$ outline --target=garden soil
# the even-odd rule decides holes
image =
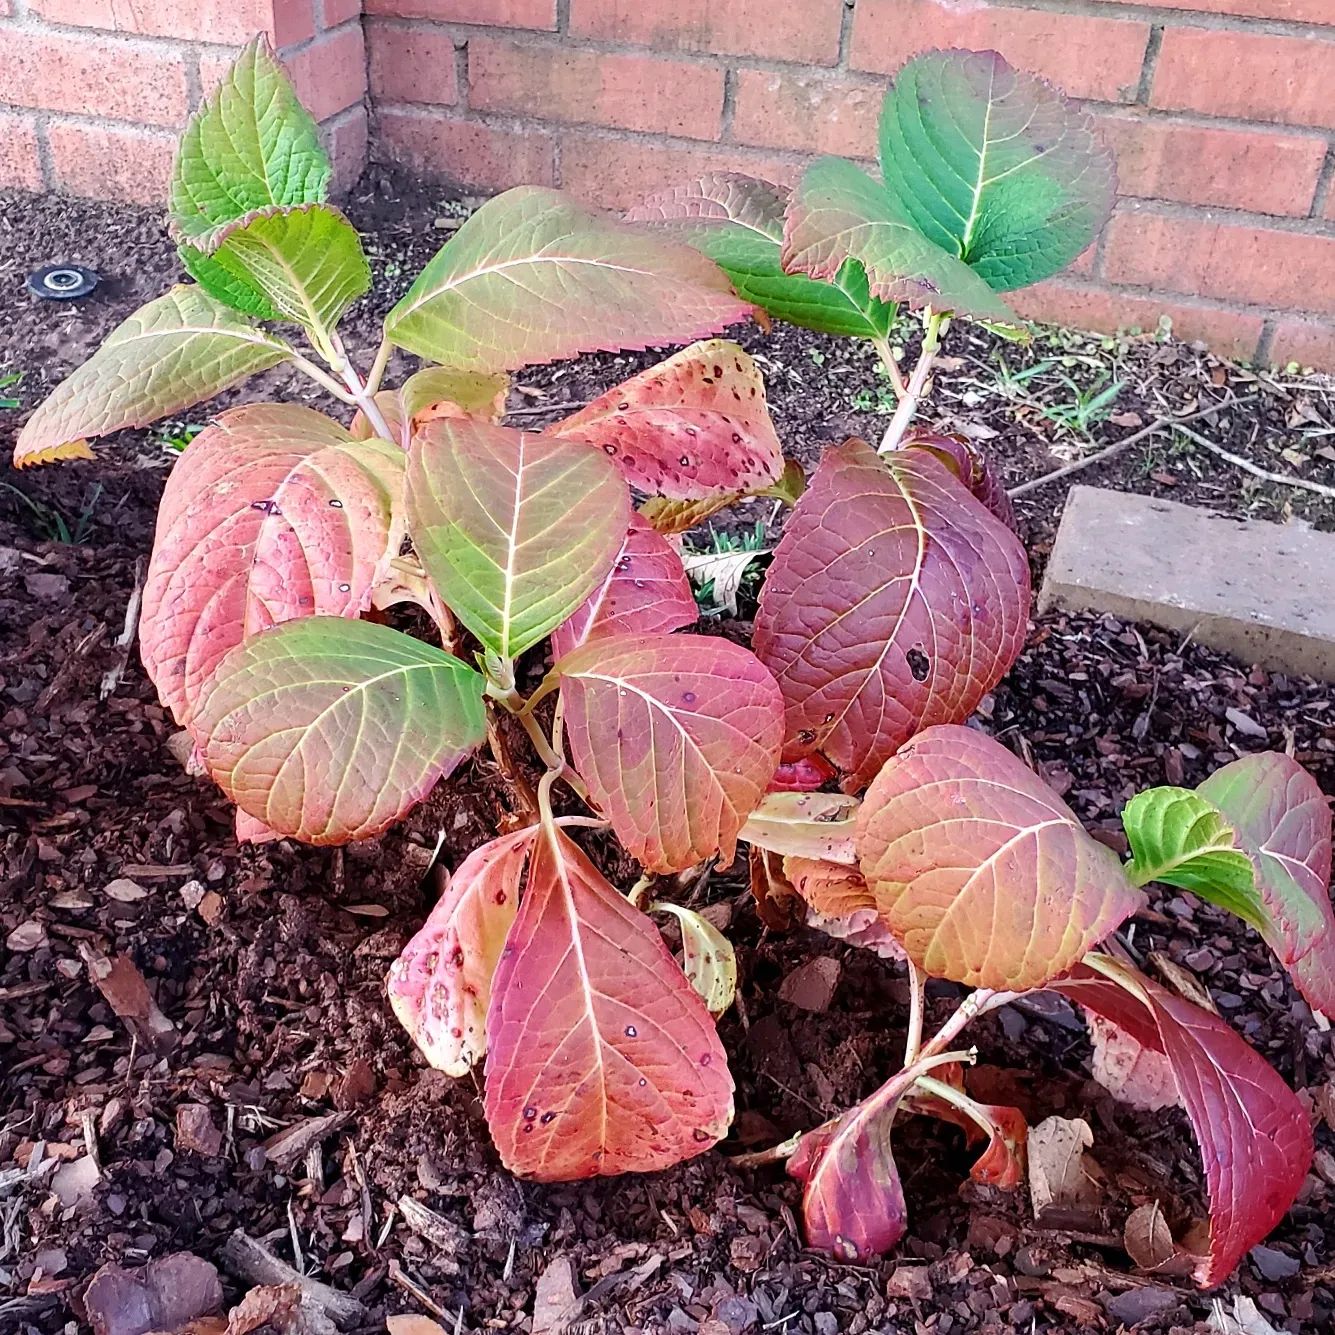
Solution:
[[[1203,1213],[1201,1166],[1181,1115],[1131,1113],[1090,1081],[1085,1027],[1068,1006],[1037,999],[980,1023],[975,1091],[1029,1116],[1085,1117],[1092,1131],[1093,1203],[1040,1227],[1025,1194],[974,1187],[960,1132],[916,1117],[896,1124],[896,1152],[912,1217],[907,1238],[883,1264],[850,1267],[802,1248],[798,1188],[776,1165],[738,1168],[730,1160],[814,1125],[873,1089],[899,1064],[907,986],[893,965],[810,931],[767,932],[736,869],[681,886],[678,895],[728,922],[742,966],[739,1003],[720,1024],[738,1084],[735,1132],[719,1149],[666,1173],[548,1187],[516,1182],[498,1166],[481,1114],[479,1084],[428,1071],[388,1012],[382,979],[433,901],[432,851],[449,867],[496,830],[506,811],[494,771],[468,763],[396,832],[343,850],[237,845],[222,795],[181,767],[177,734],[122,634],[151,543],[156,505],[171,457],[156,433],[127,431],[98,446],[97,462],[0,475],[0,1156],[0,1332],[84,1329],[87,1280],[109,1261],[132,1266],[182,1250],[219,1265],[229,1305],[257,1281],[238,1257],[237,1233],[348,1298],[340,1314],[349,1329],[382,1330],[387,1313],[422,1313],[451,1331],[785,1332],[1206,1331],[1212,1307],[1293,1331],[1326,1330],[1335,1311],[1335,1072],[1330,1041],[1254,934],[1188,895],[1158,888],[1124,935],[1129,949],[1160,977],[1193,974],[1217,1007],[1302,1092],[1317,1127],[1318,1161],[1290,1215],[1216,1295],[1134,1268],[1122,1232],[1132,1208],[1156,1201],[1179,1233]],[[1335,793],[1335,708],[1330,687],[1230,661],[1171,634],[1102,617],[1037,617],[1021,660],[981,709],[981,724],[1033,764],[1101,838],[1119,847],[1118,810],[1136,788],[1195,781],[1241,753],[1286,746]],[[932,415],[980,440],[1012,485],[1071,462],[1167,414],[1239,399],[1200,430],[1268,470],[1335,482],[1335,385],[1293,373],[1259,377],[1172,340],[1048,336],[1026,350],[958,330],[948,341]],[[21,372],[18,412],[0,411],[0,448],[7,455],[22,415],[177,269],[157,215],[78,202],[0,195],[0,369]],[[785,448],[809,466],[826,444],[881,429],[872,363],[861,348],[784,328],[738,333],[760,360]],[[1075,480],[1160,494],[1253,515],[1333,526],[1325,497],[1255,479],[1210,455],[1152,437]],[[363,354],[377,342],[376,321],[461,216],[460,201],[373,173],[350,202],[382,286],[349,317],[350,343]],[[615,383],[648,359],[604,356],[521,376],[514,421],[537,424]],[[94,297],[74,305],[39,301],[23,289],[26,272],[55,261],[88,263],[104,277]],[[1028,493],[1018,507],[1038,576],[1060,515],[1064,483]],[[1112,411],[1083,435],[1071,429],[1063,377],[1083,389],[1121,381]],[[774,502],[752,502],[719,529],[774,531]],[[293,375],[269,373],[257,392],[320,401]],[[944,1017],[959,990],[933,983],[930,1014]],[[58,1167],[27,1176],[38,1147]],[[146,1013],[136,973],[161,1014]]]

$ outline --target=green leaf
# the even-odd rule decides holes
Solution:
[[[263,320],[277,320],[282,317],[265,296],[247,281],[236,277],[211,256],[188,242],[181,242],[178,247],[178,255],[185,270],[208,294],[229,307],[253,318]]]
[[[1063,269],[1092,242],[1110,215],[1115,189],[1114,160],[1094,132],[1092,119],[1039,78],[1015,70],[996,52],[935,51],[919,56],[902,68],[883,106],[880,127],[881,162],[885,184],[903,212],[935,244],[960,257],[994,289],[1004,291],[1036,282]]]
[[[914,309],[930,305],[934,310],[1015,324],[1020,320],[971,268],[924,236],[885,189],[848,160],[823,156],[806,168],[788,208],[783,257],[784,268],[824,280],[834,277],[850,259],[859,261],[867,272],[871,293],[882,300],[904,302]]]
[[[280,318],[304,325],[322,342],[352,302],[369,289],[371,275],[357,232],[340,211],[326,204],[307,204],[292,207],[274,206],[252,212],[201,239],[201,249],[240,286],[260,293]]]
[[[787,191],[740,173],[706,173],[685,184],[654,194],[625,214],[629,221],[648,223],[700,250],[725,271],[739,294],[776,318],[823,333],[876,339],[886,337],[895,320],[897,307],[871,296],[865,271],[855,260],[845,263],[828,283],[784,271],[780,262]]]
[[[176,157],[170,189],[170,216],[177,235],[191,239],[202,237],[219,226],[269,206],[319,202],[326,198],[332,167],[319,139],[315,121],[302,107],[285,72],[261,36],[242,50],[220,85],[189,120]]]
[[[511,661],[564,622],[601,583],[618,555],[630,521],[629,492],[616,467],[602,452],[578,441],[525,433],[467,418],[442,418],[425,423],[413,440],[407,477],[406,504],[410,533],[426,572],[440,598],[489,651]]]
[[[292,354],[287,344],[238,316],[197,287],[181,284],[136,312],[114,330],[94,355],[60,384],[26,423],[14,448],[15,466],[92,456],[86,439],[128,427],[138,427],[193,406],[252,374],[282,362]]]
[[[431,791],[486,734],[481,676],[452,655],[388,627],[336,617],[311,617],[287,622],[253,636],[227,653],[190,724],[209,772],[241,809],[280,833],[319,845],[372,837],[392,824]]]
[[[477,211],[431,261],[385,321],[385,334],[396,346],[459,370],[492,373],[600,350],[635,349],[696,339],[752,314],[752,306],[735,296],[722,270],[690,247],[586,210],[555,190],[522,186],[494,198]]]
[[[1139,793],[1127,803],[1121,816],[1134,859],[1125,870],[1137,885],[1157,881],[1190,890],[1238,915],[1259,930],[1265,931],[1266,915],[1255,890],[1253,868],[1247,856],[1238,849],[1234,830],[1217,807],[1197,792],[1177,787],[1157,787]]]

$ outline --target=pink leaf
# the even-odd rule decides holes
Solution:
[[[971,728],[946,725],[924,730],[888,761],[866,795],[858,816],[856,841],[862,870],[883,917],[911,957],[927,974],[981,987],[1015,991],[1038,986],[1063,973],[1142,905],[1145,897],[1128,882],[1114,853],[1089,835],[1061,800],[1007,748]]]
[[[1094,1079],[1116,1098],[1140,1110],[1151,1111],[1178,1105],[1180,1101],[1171,1065],[1160,1050],[1143,1046],[1125,1030],[1092,1011],[1087,1017],[1092,1046],[1091,1073]]]
[[[551,637],[553,655],[558,659],[586,642],[623,633],[649,634],[666,633],[691,625],[698,619],[698,611],[681,558],[676,549],[637,513],[632,513],[630,525],[616,560],[599,587]]]
[[[520,880],[537,830],[533,827],[494,839],[473,851],[457,869],[428,918],[390,968],[386,986],[393,1011],[432,1067],[456,1077],[465,1075],[486,1050],[486,1018],[492,991],[492,980],[518,906]]]
[[[1211,1232],[1209,1252],[1196,1267],[1196,1279],[1206,1289],[1218,1285],[1234,1270],[1248,1250],[1267,1235],[1285,1214],[1305,1180],[1313,1155],[1312,1131],[1301,1104],[1272,1068],[1220,1018],[1187,1001],[1117,961],[1101,956],[1095,956],[1051,988],[1126,1031],[1140,1046],[1162,1053],[1170,1064],[1189,1120],[1200,1146],[1210,1200]]]
[[[369,606],[372,590],[401,545],[402,527],[398,513],[404,467],[403,452],[386,442],[357,442],[335,421],[309,409],[290,405],[258,404],[227,411],[195,439],[173,468],[165,487],[144,591],[140,637],[141,659],[163,702],[182,724],[188,723],[214,670],[227,652],[252,634],[287,620],[319,614],[356,618]]]
[[[875,952],[883,958],[902,962],[906,957],[903,948],[880,917],[876,902],[858,868],[841,863],[786,855],[783,861],[784,874],[794,890],[808,906],[807,924],[834,938]]]
[[[551,827],[540,835],[534,849],[525,892],[495,975],[487,1022],[486,1117],[502,1159],[511,1172],[540,1181],[562,1181],[633,1171],[656,1171],[700,1153],[724,1136],[732,1118],[732,1082],[713,1020],[648,918],[626,900],[563,833]]]
[[[810,792],[819,790],[828,782],[838,776],[838,772],[819,753],[780,764],[769,785],[769,792]]]
[[[747,649],[721,638],[685,635],[623,635],[587,644],[558,662],[571,756],[578,771],[624,845],[650,872],[676,872],[719,852],[725,865],[732,861],[740,825],[760,801],[777,762],[782,732],[782,701],[772,677]]]
[[[782,451],[767,409],[763,381],[750,356],[736,344],[722,339],[692,345],[611,390],[580,411],[548,429],[548,433],[585,440],[599,446],[620,465],[629,483],[646,494],[681,500],[701,499],[714,494],[760,490],[778,481],[784,469]]]
[[[1021,543],[940,461],[921,450],[898,451],[882,461],[866,443],[854,439],[825,452],[808,489],[789,517],[762,590],[754,637],[755,652],[777,677],[787,708],[785,761],[820,751],[844,771],[843,787],[850,792],[866,786],[889,756],[916,731],[933,724],[963,721],[1004,675],[1023,647],[1029,608],[1029,566]]]

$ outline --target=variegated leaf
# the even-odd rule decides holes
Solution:
[[[494,424],[503,415],[510,377],[503,373],[488,375],[458,372],[442,367],[428,367],[412,375],[396,389],[377,392],[375,399],[394,440],[407,451],[417,427],[438,417],[457,416],[476,417]],[[359,439],[369,438],[375,432],[359,409],[349,430]]]

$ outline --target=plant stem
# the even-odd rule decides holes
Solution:
[[[879,446],[879,453],[883,455],[897,449],[915,414],[925,390],[934,358],[940,347],[942,338],[949,325],[949,315],[933,311],[927,318],[922,348],[906,389]]]
[[[518,690],[513,688],[507,693],[489,691],[493,699],[513,714],[524,728],[537,754],[550,771],[560,778],[589,806],[593,807],[587,788],[580,777],[567,763],[560,751],[560,725],[559,704],[555,727],[556,746],[545,735],[532,710],[533,698],[526,702]]]
[[[376,436],[386,441],[395,442],[395,437],[391,432],[379,406],[352,364],[339,336],[335,333],[331,337],[331,366],[335,373],[341,375],[354,402],[364,415]]]
[[[393,351],[393,347],[387,338],[383,338],[366,379],[366,392],[373,396],[380,390],[384,374]]]
[[[489,708],[487,712],[487,740],[492,756],[508,787],[516,809],[516,815],[532,819],[540,813],[534,792],[528,781],[515,764],[494,712]]]
[[[921,1049],[924,1019],[925,999],[925,980],[911,959],[907,960],[910,989],[910,1006],[909,1021],[904,1060],[904,1067],[910,1066],[917,1058]]]
[[[990,1138],[996,1134],[996,1124],[984,1113],[975,1100],[946,1082],[924,1075],[915,1080],[915,1087],[937,1098],[964,1113]]]
[[[1022,993],[978,989],[966,997],[933,1038],[922,1047],[919,1062],[940,1052],[948,1046],[970,1022],[992,1009],[996,1009],[1017,999]]]
[[[341,386],[317,365],[294,349],[291,354],[294,365],[334,397],[346,404],[352,405],[357,401],[348,390]]]
[[[894,355],[888,339],[879,336],[872,341],[882,364],[886,369],[894,392],[897,399],[902,399],[907,391],[902,371]]]

